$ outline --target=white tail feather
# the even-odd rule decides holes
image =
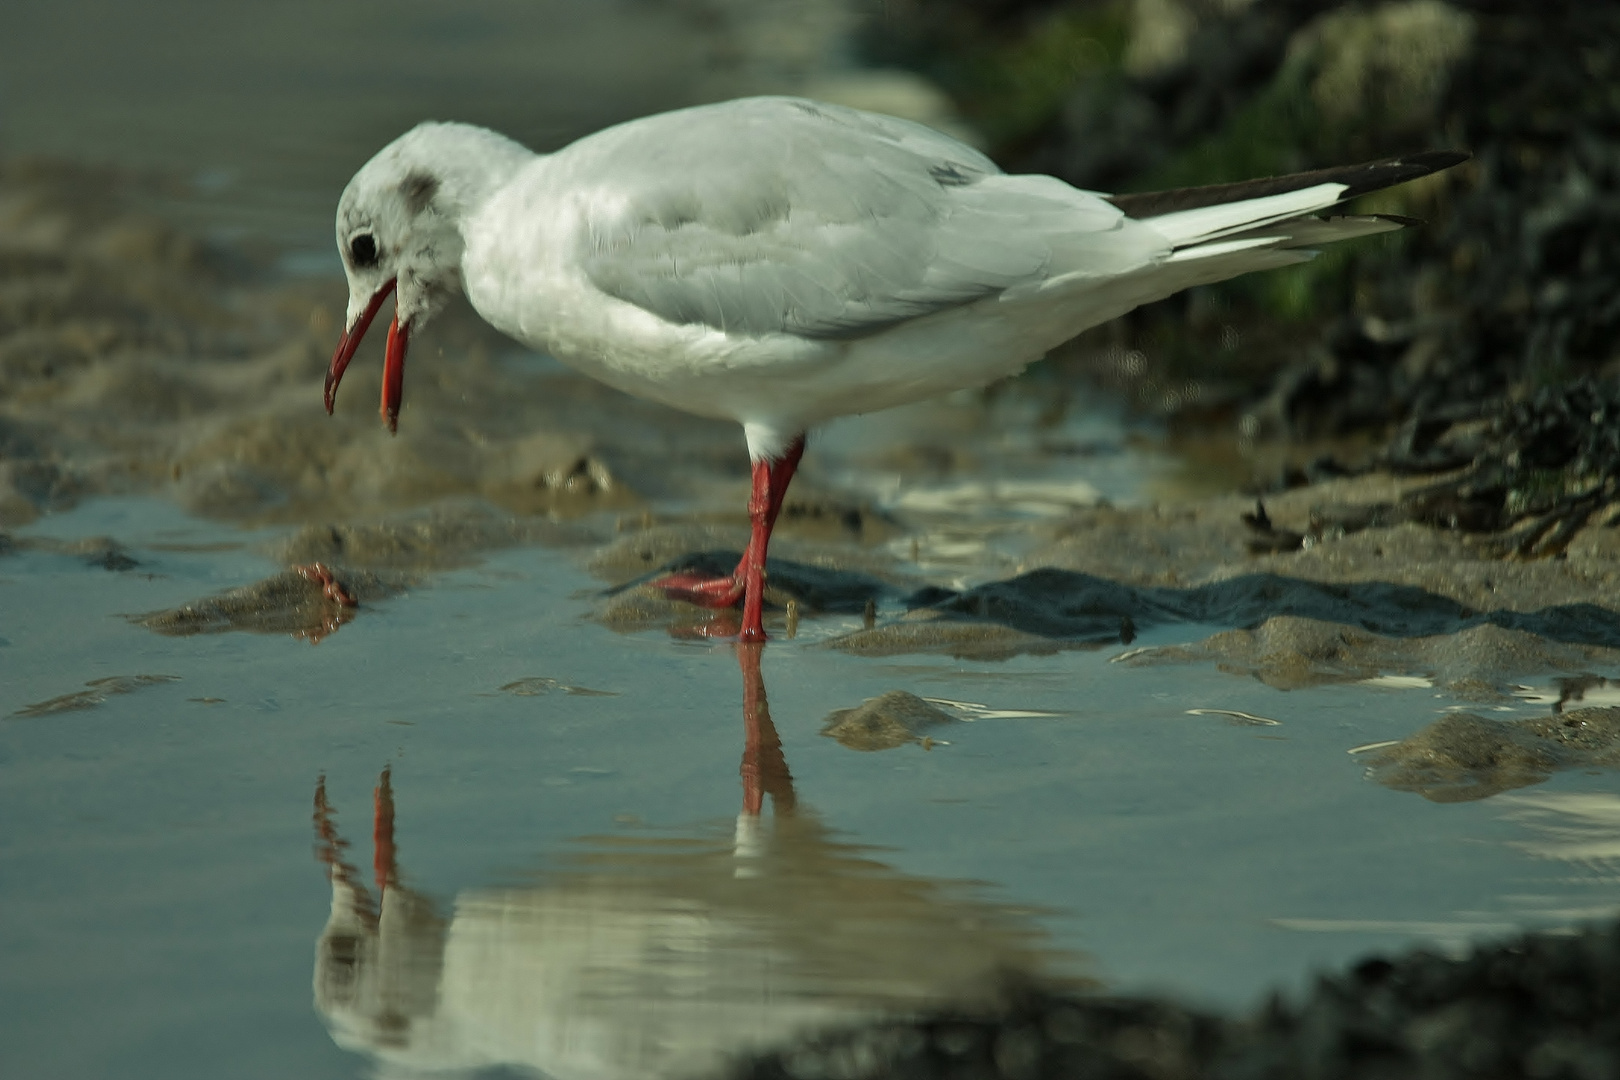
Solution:
[[[1326,209],[1336,204],[1348,187],[1341,183],[1324,183],[1296,191],[1170,213],[1142,219],[1142,223],[1160,233],[1176,248],[1211,242]]]
[[[1268,235],[1284,235],[1287,240],[1277,246],[1288,248],[1307,247],[1399,230],[1415,223],[1404,219],[1371,215],[1346,215],[1327,218],[1307,217],[1288,221],[1263,229]]]
[[[1246,231],[1243,235],[1177,248],[1149,279],[1159,297],[1196,285],[1213,283],[1245,273],[1308,261],[1322,244],[1400,229],[1411,223],[1403,219],[1370,215],[1321,218],[1313,216],[1289,219]]]

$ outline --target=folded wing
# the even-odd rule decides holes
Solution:
[[[1102,197],[1042,176],[1006,177],[982,154],[932,130],[900,120],[795,99],[765,98],[669,114],[621,126],[571,146],[556,163],[587,191],[583,266],[596,288],[669,321],[753,335],[784,333],[819,339],[855,338],[879,332],[897,323],[1002,294],[1035,290],[1051,279],[1118,275],[1166,258],[1170,248],[1158,234],[1130,227],[1125,214]]]

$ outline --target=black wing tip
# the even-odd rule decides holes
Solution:
[[[1426,166],[1431,171],[1439,171],[1456,166],[1472,159],[1472,153],[1465,150],[1431,150],[1412,155],[1404,160]]]
[[[1337,180],[1348,185],[1341,198],[1347,199],[1407,182],[1459,165],[1473,157],[1469,152],[1456,150],[1434,150],[1386,158],[1338,169],[1321,170],[1326,179]]]
[[[1458,150],[1430,150],[1356,164],[1238,182],[1142,193],[1113,195],[1107,198],[1128,216],[1141,219],[1179,211],[1285,193],[1325,183],[1340,183],[1346,186],[1341,201],[1417,179],[1462,163],[1473,157],[1469,152]]]

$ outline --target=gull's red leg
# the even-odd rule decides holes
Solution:
[[[739,641],[766,641],[762,620],[762,612],[766,557],[771,534],[785,498],[785,494],[804,451],[804,439],[802,435],[794,440],[781,459],[756,462],[753,467],[753,491],[748,505],[752,529],[750,543],[733,577],[743,582],[743,618]]]
[[[766,515],[765,534],[767,541],[784,503],[786,491],[805,450],[805,438],[801,435],[788,446],[782,458],[769,462],[766,477]],[[749,556],[746,551],[733,576],[739,580],[743,579]],[[754,478],[755,492],[750,502],[750,514],[752,519],[754,506],[753,499],[758,497],[759,474],[757,464]],[[755,541],[751,536],[750,547],[751,552]]]
[[[770,535],[781,510],[787,489],[806,448],[803,435],[793,439],[781,458],[756,461],[753,465],[749,512],[752,528],[750,542],[733,574],[726,577],[710,577],[693,573],[672,574],[651,583],[673,597],[711,608],[731,607],[741,600],[745,606],[740,638],[744,641],[761,641],[765,639],[762,621],[764,566]]]

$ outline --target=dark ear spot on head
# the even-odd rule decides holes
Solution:
[[[400,191],[405,201],[408,210],[413,216],[421,213],[430,203],[439,188],[439,182],[437,178],[425,172],[415,171],[408,174],[400,184]]]

